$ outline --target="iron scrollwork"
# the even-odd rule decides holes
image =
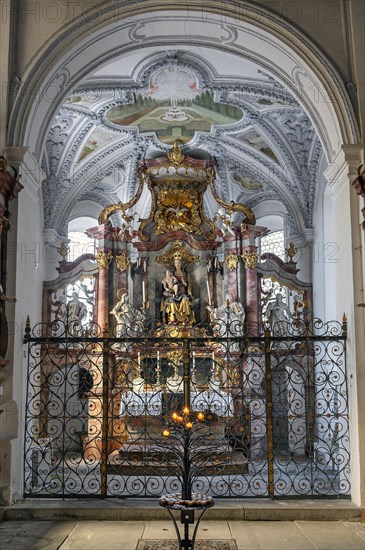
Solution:
[[[239,319],[231,319],[227,310],[227,330],[212,332],[211,328],[201,326],[172,335],[163,331],[157,337],[154,327],[138,323],[123,331],[117,326],[108,335],[91,322],[87,331],[77,336],[69,330],[67,318],[34,327],[27,323],[25,341],[28,355],[27,398],[25,423],[24,496],[39,498],[101,496],[155,496],[181,492],[181,441],[175,428],[181,421],[189,431],[189,459],[192,491],[220,497],[350,497],[349,429],[345,357],[346,323],[327,323],[305,319],[288,324],[285,334],[274,336],[260,326],[254,336],[248,334],[243,323],[240,329],[230,323],[241,323]]]

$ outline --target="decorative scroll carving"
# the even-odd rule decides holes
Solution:
[[[182,245],[180,241],[176,241],[168,251],[164,254],[156,257],[156,262],[164,265],[168,267],[174,264],[174,260],[178,259],[188,266],[190,266],[199,261],[199,257],[192,254],[185,248]]]
[[[120,203],[110,205],[103,209],[98,219],[99,226],[110,222],[108,220],[111,215],[118,211],[122,211],[124,212],[134,206],[138,201],[141,195],[143,190],[144,180],[144,175],[143,170],[144,169],[140,168],[137,173],[139,186],[138,187],[136,195],[129,201],[125,203],[119,202]]]
[[[116,264],[119,271],[124,272],[126,271],[130,262],[130,260],[127,254],[128,253],[123,252],[115,257]]]
[[[182,164],[185,158],[185,156],[183,152],[179,146],[178,147],[178,142],[176,139],[175,141],[172,148],[170,152],[166,153],[168,158],[175,167],[176,167]]]
[[[184,230],[190,233],[200,235],[202,232],[201,227],[202,223],[201,212],[201,204],[202,200],[200,191],[194,188],[194,185],[187,185],[182,182],[173,182],[170,184],[159,186],[157,193],[157,199],[158,207],[154,217],[157,226],[155,232],[156,235],[164,234],[171,231]]]
[[[113,257],[112,253],[110,251],[106,252],[104,251],[98,250],[96,257],[96,260],[100,269],[108,269]]]
[[[170,152],[163,156],[152,159],[145,159],[141,165],[145,173],[145,180],[151,195],[151,209],[148,219],[141,220],[140,231],[140,240],[149,240],[148,230],[153,222],[157,225],[153,234],[159,235],[181,230],[194,235],[206,235],[208,239],[213,239],[215,235],[215,225],[204,213],[203,198],[208,185],[208,170],[214,163],[213,159],[203,160],[184,155],[176,140]]]
[[[255,269],[258,259],[258,255],[256,251],[246,251],[241,256],[244,262],[245,268],[248,269]]]
[[[229,270],[232,271],[236,270],[238,266],[238,256],[234,254],[231,254],[226,257],[226,263]]]
[[[243,222],[251,225],[255,225],[255,216],[252,210],[243,204],[232,201],[229,203],[220,198],[217,193],[215,187],[214,183],[215,177],[215,169],[211,167],[207,169],[207,173],[209,177],[209,184],[214,198],[218,204],[226,209],[229,214],[235,211],[242,212],[245,216]]]

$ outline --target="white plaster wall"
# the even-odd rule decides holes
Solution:
[[[313,303],[313,309],[317,317],[327,321],[338,319],[341,322],[343,312],[339,314],[334,297],[337,289],[336,278],[336,272],[339,267],[339,247],[335,233],[333,210],[329,188],[327,187],[322,174],[322,181],[319,182],[319,191],[316,203],[314,217],[315,222],[314,231],[314,238],[312,250]]]
[[[41,201],[34,199],[24,190],[19,197],[19,213],[21,221],[18,227],[18,257],[16,273],[16,294],[19,303],[16,308],[16,325],[19,329],[14,342],[14,364],[13,399],[17,402],[19,409],[18,437],[13,441],[12,446],[16,447],[12,467],[12,478],[14,485],[22,479],[22,462],[18,463],[15,457],[22,457],[24,426],[23,422],[25,407],[26,383],[26,361],[23,354],[26,349],[22,344],[22,340],[24,332],[24,323],[28,314],[31,320],[31,326],[42,321],[42,294],[44,275],[44,263],[43,250]]]
[[[329,197],[334,222],[332,237],[338,248],[337,256],[338,260],[334,274],[335,287],[332,296],[333,308],[336,319],[341,319],[344,312],[348,320],[347,361],[347,369],[348,397],[350,424],[352,499],[359,504],[364,501],[365,488],[364,470],[363,466],[365,446],[364,435],[362,424],[365,408],[365,398],[364,391],[365,335],[359,319],[359,312],[355,308],[355,304],[364,298],[361,283],[361,254],[359,247],[361,243],[358,206],[358,199],[352,189],[350,183],[355,178],[357,166],[362,162],[362,148],[355,146],[343,146],[336,157],[334,162],[327,168],[325,175],[331,193]]]

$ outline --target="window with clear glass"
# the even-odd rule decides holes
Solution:
[[[68,246],[69,250],[68,257],[68,261],[72,262],[84,254],[95,254],[95,242],[94,238],[87,235],[86,230],[97,225],[97,220],[88,216],[80,216],[70,221],[68,225],[68,237],[69,241]]]
[[[280,258],[280,259],[285,260],[284,230],[278,230],[280,231],[275,231],[261,238],[260,243],[260,253],[261,255],[265,253],[270,253],[274,254]]]
[[[78,231],[70,231],[68,234],[68,239],[70,240],[68,244],[69,252],[68,257],[68,261],[74,261],[80,256],[84,254],[95,254],[95,243],[94,239],[87,236],[84,232]]]

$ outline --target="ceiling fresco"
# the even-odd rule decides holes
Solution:
[[[243,133],[239,138],[242,142],[266,155],[279,164],[278,160],[274,153],[267,143],[257,131],[252,129]]]
[[[110,64],[114,71],[117,66],[119,74],[112,74],[108,68],[83,80],[65,100],[55,117],[49,132],[43,159],[43,168],[47,176],[43,186],[45,228],[54,229],[61,235],[67,233],[67,224],[73,209],[84,201],[94,202],[100,210],[111,203],[128,200],[135,194],[137,163],[143,156],[167,151],[177,138],[188,150],[203,149],[217,160],[217,187],[224,200],[240,200],[252,208],[261,201],[275,199],[281,202],[287,211],[286,225],[289,235],[298,235],[312,227],[312,214],[318,165],[322,152],[320,142],[308,117],[295,99],[284,86],[259,68],[249,65],[247,73],[219,74],[214,65],[227,68],[231,65],[217,54],[209,60],[188,51],[165,52],[140,59],[130,74],[122,74],[123,62]],[[217,209],[213,199],[207,195],[205,208],[212,217]],[[150,206],[147,199],[137,213],[144,218]]]
[[[89,155],[101,147],[113,141],[115,138],[114,134],[102,128],[97,127],[92,133],[82,149],[79,157],[77,161],[78,163],[84,159]]]
[[[122,126],[137,126],[140,133],[155,132],[161,142],[172,145],[177,138],[183,143],[187,143],[193,139],[196,132],[210,132],[213,125],[228,125],[239,121],[243,115],[242,110],[237,107],[221,103],[215,102],[213,93],[207,92],[198,93],[192,98],[188,99],[182,97],[172,89],[170,96],[163,99],[157,99],[152,95],[140,94],[136,95],[134,103],[129,105],[123,105],[111,108],[106,115],[107,119],[114,124]]]
[[[105,114],[108,121],[119,126],[137,126],[140,133],[154,132],[162,143],[172,145],[177,138],[183,143],[187,143],[193,139],[196,132],[210,132],[213,125],[228,125],[239,121],[243,116],[243,111],[238,107],[215,101],[213,93],[200,87],[197,77],[194,72],[183,67],[173,66],[167,66],[159,69],[151,75],[148,87],[133,95],[133,103],[113,107]]]

